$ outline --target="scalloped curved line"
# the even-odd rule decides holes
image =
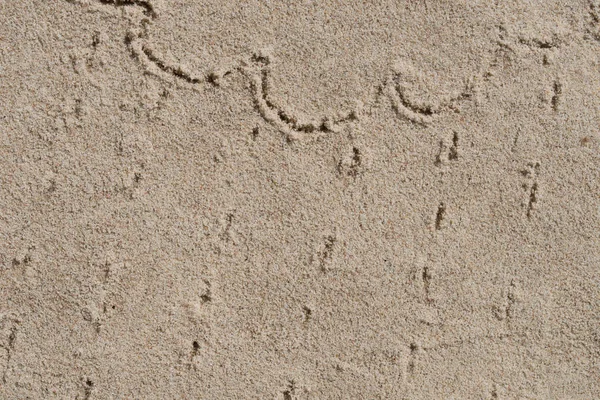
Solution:
[[[314,120],[307,122],[302,122],[296,117],[275,104],[269,97],[268,68],[268,57],[253,55],[250,61],[255,65],[262,65],[258,74],[242,67],[236,68],[244,71],[250,81],[254,96],[256,107],[263,119],[287,135],[289,139],[298,139],[312,133],[320,134],[340,131],[342,127],[358,120],[358,111],[354,110],[341,117],[324,116],[319,120]],[[159,17],[150,0],[93,0],[99,4],[110,5],[116,7],[133,6],[142,8],[145,16],[140,22],[140,27],[137,33],[131,32],[126,38],[127,45],[133,56],[150,70],[154,69],[158,72],[165,74],[192,85],[196,85],[205,82],[218,86],[219,77],[216,73],[200,74],[193,74],[181,65],[168,62],[148,44],[148,25]],[[443,108],[450,108],[455,101],[471,97],[467,89],[457,96],[441,101],[437,106],[425,103],[416,104],[405,95],[403,88],[392,79],[383,84],[384,90],[390,99],[394,110],[398,116],[420,125],[428,125]],[[70,3],[86,4],[78,0],[65,0]]]
[[[109,4],[113,5],[117,7],[122,6],[137,6],[143,8],[145,14],[154,19],[157,19],[157,14],[153,6],[150,1],[144,0],[97,0],[102,4]]]
[[[298,139],[302,137],[306,134],[315,133],[326,133],[338,131],[341,126],[354,122],[358,119],[357,111],[351,111],[345,116],[337,119],[332,117],[323,117],[319,121],[315,120],[308,122],[301,122],[296,118],[282,108],[277,106],[269,97],[268,90],[269,85],[268,80],[268,67],[263,67],[258,74],[251,72],[247,73],[251,81],[251,85],[254,93],[255,103],[260,114],[265,120],[287,134],[289,139]]]
[[[448,96],[440,100],[437,104],[433,104],[425,102],[416,102],[409,99],[404,90],[398,83],[394,81],[400,74],[396,73],[393,79],[389,80],[386,86],[388,95],[392,103],[392,106],[398,115],[414,123],[422,125],[428,125],[433,122],[434,117],[440,114],[444,109],[453,108],[454,103],[471,98],[473,89],[473,84],[469,83],[463,91],[453,96]]]

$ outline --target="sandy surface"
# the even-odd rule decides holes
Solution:
[[[99,0],[0,0],[0,399],[600,399],[600,1],[421,0],[417,1]]]

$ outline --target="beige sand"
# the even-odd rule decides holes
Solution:
[[[0,399],[600,399],[600,1],[432,0],[405,1],[113,0],[0,0]]]

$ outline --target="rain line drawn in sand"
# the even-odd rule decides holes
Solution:
[[[5,336],[0,343],[0,349],[4,349],[4,355],[0,354],[0,361],[2,362],[0,365],[1,380],[2,384],[6,384],[8,376],[11,361],[14,350],[17,331],[17,320],[10,318],[5,319],[0,314],[0,328],[2,328],[2,332]]]
[[[502,291],[504,303],[502,306],[494,306],[492,309],[494,315],[497,320],[501,321],[505,321],[509,326],[514,315],[515,307],[516,300],[515,291],[516,286],[514,280],[511,280],[510,284],[505,288]]]
[[[319,270],[324,273],[328,271],[328,265],[331,261],[333,254],[335,245],[337,240],[334,234],[331,234],[324,237],[324,241],[320,247],[316,254],[315,260],[318,264]]]
[[[440,140],[439,145],[439,151],[434,164],[439,167],[447,162],[457,161],[459,157],[459,153],[458,149],[459,145],[459,141],[458,132],[453,131],[452,144],[448,147],[444,140]]]
[[[560,97],[562,93],[562,85],[561,83],[558,79],[553,82],[552,92],[553,90],[553,95],[551,100],[552,110],[555,112],[557,112],[559,108],[560,101]]]
[[[539,173],[540,163],[538,162],[530,162],[525,169],[521,170],[521,174],[528,179],[529,183],[523,183],[522,185],[523,189],[529,192],[528,197],[526,208],[526,215],[528,219],[531,219],[534,210],[538,199],[538,188],[537,177]]]
[[[443,225],[442,224],[444,220],[446,212],[446,207],[445,203],[441,202],[438,207],[436,214],[435,223],[435,229],[438,230],[442,229]]]
[[[363,164],[363,156],[361,151],[357,146],[353,146],[350,154],[348,154],[339,161],[337,166],[337,170],[340,175],[345,175],[350,177],[355,178],[359,175],[362,170]]]
[[[85,380],[84,385],[84,400],[88,400],[91,398],[94,386],[94,382],[90,379],[89,378]]]
[[[590,20],[588,31],[591,35],[594,40],[600,41],[600,0],[589,0],[589,14]]]

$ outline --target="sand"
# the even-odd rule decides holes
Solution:
[[[0,399],[600,399],[600,1],[551,1],[471,0],[368,1],[150,0],[0,0]]]

